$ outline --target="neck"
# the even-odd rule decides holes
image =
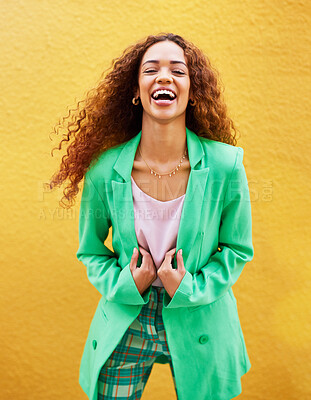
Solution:
[[[167,124],[151,123],[145,122],[143,118],[141,140],[139,146],[143,157],[148,163],[152,168],[152,166],[156,167],[158,165],[170,167],[173,163],[178,163],[185,152],[187,142],[186,139],[186,130],[184,121],[181,122],[177,120]]]

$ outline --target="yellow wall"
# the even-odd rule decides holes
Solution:
[[[0,398],[4,400],[86,399],[78,383],[78,368],[89,325],[100,295],[87,279],[84,266],[75,257],[78,246],[78,203],[70,212],[60,208],[58,202],[62,194],[60,189],[49,195],[41,188],[57,167],[62,153],[55,152],[56,158],[50,158],[50,151],[60,139],[50,140],[48,136],[57,122],[97,81],[101,73],[125,47],[148,34],[169,31],[185,36],[204,50],[219,70],[226,88],[225,94],[229,110],[242,135],[238,143],[245,151],[244,163],[251,191],[255,256],[233,288],[239,305],[239,313],[252,367],[242,380],[243,394],[238,398],[248,400],[306,400],[311,398],[310,371],[311,355],[310,308],[310,189],[310,57],[310,4],[307,0],[226,1],[120,0],[116,1],[98,0],[14,0],[1,2],[0,24],[1,34],[1,99],[1,220],[3,224],[1,252],[1,337]],[[174,389],[168,365],[155,365],[143,396],[143,400],[174,399]]]

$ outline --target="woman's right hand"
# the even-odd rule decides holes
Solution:
[[[137,267],[137,263],[139,255],[137,248],[134,248],[133,253],[130,264],[130,269],[134,280],[138,290],[140,294],[143,294],[148,287],[154,282],[157,277],[157,271],[152,258],[149,252],[148,252],[143,248],[139,246],[140,252],[142,256],[142,262],[140,267]]]

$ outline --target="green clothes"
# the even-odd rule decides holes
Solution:
[[[191,168],[177,237],[176,252],[172,262],[177,267],[176,254],[182,248],[186,273],[172,299],[165,290],[162,315],[175,374],[176,383],[180,400],[228,400],[241,393],[240,377],[251,368],[239,319],[236,301],[232,289],[246,263],[253,259],[251,208],[248,184],[243,162],[243,148],[200,137],[186,127],[188,153]],[[141,131],[127,142],[107,150],[91,165],[85,176],[80,208],[79,225],[79,246],[77,257],[86,267],[89,280],[102,295],[90,327],[80,366],[80,383],[90,400],[96,400],[98,375],[103,365],[117,345],[130,325],[138,316],[143,305],[148,303],[151,286],[141,295],[137,289],[129,267],[134,247],[138,247],[135,231],[131,176],[134,158],[141,136]],[[103,245],[112,226],[112,251]],[[95,339],[97,344],[95,350],[92,343]]]

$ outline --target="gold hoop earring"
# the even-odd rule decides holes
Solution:
[[[132,102],[135,106],[139,104],[140,100],[139,102],[139,97],[137,98],[134,97],[132,100]]]
[[[196,104],[195,100],[190,99],[189,102],[189,103],[191,106],[195,106]]]

